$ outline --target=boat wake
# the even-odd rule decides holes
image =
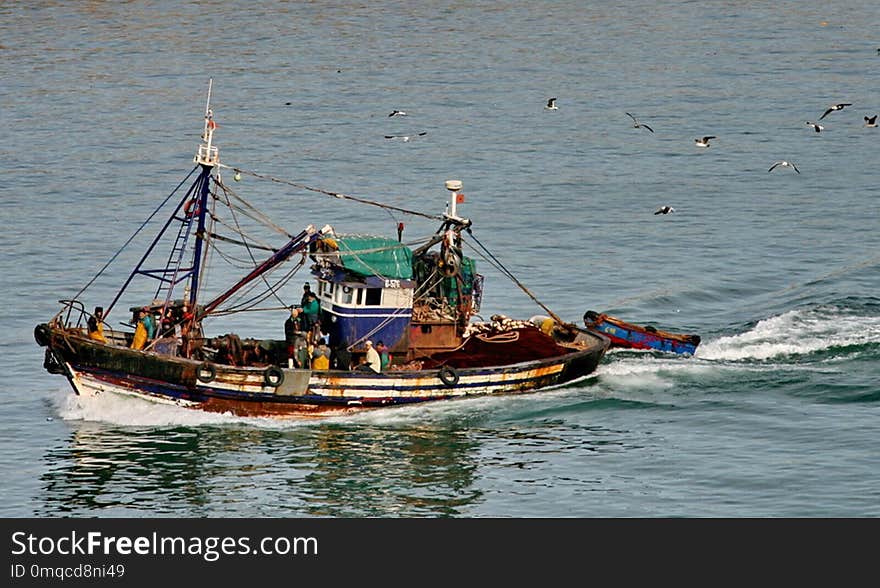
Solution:
[[[227,413],[216,413],[186,408],[170,404],[154,402],[136,397],[109,393],[96,397],[79,396],[65,388],[61,388],[50,399],[57,415],[65,421],[95,422],[125,427],[165,427],[242,426],[269,429],[287,429],[305,426],[313,426],[325,423],[392,426],[430,423],[460,418],[463,412],[473,418],[492,413],[504,399],[489,397],[464,398],[448,403],[429,403],[400,407],[395,407],[331,416],[325,416],[320,419],[305,417],[274,418],[270,417],[242,417]]]
[[[236,425],[255,426],[263,428],[289,428],[311,423],[307,420],[281,420],[266,418],[239,417],[228,413],[214,413],[186,408],[170,404],[153,402],[138,398],[109,393],[94,397],[80,396],[62,388],[52,400],[57,414],[66,421],[97,422],[127,427],[151,427]]]
[[[848,355],[865,350],[869,351],[880,345],[880,316],[865,316],[863,311],[857,311],[851,308],[825,307],[795,310],[760,321],[744,333],[707,341],[697,350],[696,358],[706,360],[747,361],[763,361],[817,355],[824,360],[829,352],[845,348]]]
[[[652,390],[656,392],[678,388],[685,382],[722,382],[729,379],[731,370],[743,376],[743,371],[753,373],[749,378],[762,378],[761,373],[783,369],[821,369],[829,363],[843,361],[875,361],[880,358],[880,313],[876,304],[853,304],[851,299],[840,304],[817,306],[790,311],[759,321],[741,333],[714,338],[705,337],[693,358],[648,350],[619,349],[610,351],[596,372],[600,385],[598,390],[608,390],[616,397],[629,391]]]

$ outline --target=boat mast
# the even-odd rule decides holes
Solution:
[[[189,298],[188,302],[190,309],[195,309],[197,304],[203,260],[203,254],[206,231],[205,222],[207,215],[211,175],[220,163],[218,147],[213,145],[213,133],[217,126],[213,118],[213,113],[210,106],[213,79],[210,79],[206,103],[203,137],[204,142],[199,147],[194,159],[202,168],[201,174],[198,180],[198,209],[195,247],[194,248],[192,272],[189,287]]]

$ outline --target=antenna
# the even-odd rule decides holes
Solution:
[[[210,110],[210,104],[212,88],[213,79],[209,77],[209,86],[208,88],[207,97],[205,113],[206,119]]]
[[[219,152],[217,147],[212,145],[213,137],[213,133],[217,126],[213,119],[213,113],[210,107],[213,79],[210,77],[207,96],[205,113],[204,130],[202,136],[204,143],[199,146],[194,162],[207,166],[213,167],[219,165]]]

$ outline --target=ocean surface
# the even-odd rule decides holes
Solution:
[[[880,113],[880,16],[873,1],[803,2],[245,2],[0,2],[0,274],[2,278],[0,517],[880,517],[880,128],[865,127],[864,117]],[[209,414],[127,398],[79,399],[63,378],[46,373],[32,333],[95,276],[190,170],[202,127],[209,78],[221,160],[244,170],[432,214],[444,212],[447,179],[461,179],[467,199],[458,212],[474,221],[473,233],[544,305],[575,323],[588,309],[703,337],[695,357],[611,351],[591,377],[574,385],[530,395],[459,400],[330,419],[284,422]],[[407,237],[434,231],[433,222],[246,176],[237,188],[289,232],[331,223],[337,230],[392,235],[401,220]],[[477,258],[486,283],[482,314],[525,318],[544,312],[498,270]],[[107,303],[141,253],[127,248],[81,298],[87,308]],[[283,311],[241,318],[242,335],[283,332]],[[293,279],[284,297],[298,301],[300,280]],[[409,143],[384,137],[428,132]],[[779,160],[793,161],[799,169],[768,169]],[[694,138],[714,135],[709,148],[695,147]],[[820,119],[830,104],[852,104]],[[634,128],[627,111],[654,130]],[[218,276],[215,288],[237,276]],[[543,108],[555,96],[559,110]]]

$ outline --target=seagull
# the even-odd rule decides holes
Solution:
[[[822,119],[830,113],[834,111],[840,110],[847,106],[851,106],[851,103],[838,103],[840,104],[833,105],[828,108],[819,119],[820,120]]]
[[[823,130],[824,130],[824,126],[823,126],[809,121],[805,121],[805,124],[809,126],[814,127],[813,128],[817,134]]]
[[[775,162],[768,170],[768,173],[774,170],[778,166],[786,167],[790,167],[794,169],[798,173],[800,173],[798,169],[795,164],[784,160]]]
[[[710,147],[709,140],[718,138],[714,136],[705,136],[695,140],[695,145],[698,147]]]
[[[653,129],[649,126],[645,124],[639,122],[638,119],[631,114],[627,112],[626,113],[633,121],[633,128],[644,128],[648,130],[653,133]]]
[[[548,100],[546,106],[545,104],[545,109],[552,110],[558,110],[558,106],[556,104],[557,99],[558,98],[554,97]]]
[[[674,212],[675,209],[669,206],[663,206],[653,213],[654,215],[667,214],[673,212]]]
[[[406,116],[407,114],[406,112],[398,110],[394,110],[387,116],[391,117],[398,116]]]
[[[876,118],[877,120],[877,115],[875,115],[871,117],[865,116],[864,118],[866,127],[877,127]]]
[[[390,135],[383,136],[387,139],[400,139],[404,142],[408,142],[415,137],[413,136],[407,135],[404,136]],[[414,136],[425,136],[428,133],[426,132],[421,132]]]

